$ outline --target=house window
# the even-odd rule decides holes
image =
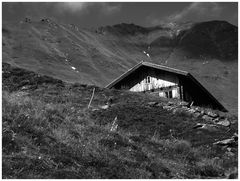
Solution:
[[[168,98],[168,92],[165,92],[165,97]]]
[[[172,91],[169,91],[165,92],[165,97],[168,98],[172,98]]]
[[[151,83],[151,81],[150,76],[147,76],[146,83]]]

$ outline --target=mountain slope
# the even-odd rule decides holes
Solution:
[[[146,28],[131,24],[122,24],[98,28],[97,30],[90,30],[79,28],[74,25],[66,25],[58,24],[48,19],[43,19],[37,22],[27,19],[17,23],[3,22],[3,62],[5,62],[22,67],[69,82],[78,82],[86,84],[94,84],[100,86],[104,86],[124,72],[142,60],[178,68],[188,71],[194,74],[221,102],[229,111],[237,112],[237,37],[237,27],[233,26],[226,22],[218,21],[199,23],[195,24],[191,23],[176,24],[172,23]]]
[[[226,22],[220,21],[212,21],[208,22],[199,23],[195,24],[192,28],[186,31],[182,31],[178,36],[179,40],[178,45],[189,52],[190,52],[194,55],[203,56],[211,56],[217,58],[228,60],[237,60],[238,43],[237,39],[238,29],[232,25]]]
[[[237,170],[238,162],[236,134],[237,130],[237,117],[224,113],[219,113],[223,119],[227,119],[232,124],[226,126],[207,120],[184,111],[176,112],[166,109],[167,105],[174,107],[176,103],[164,98],[156,97],[142,93],[135,93],[127,91],[111,90],[97,87],[78,84],[71,84],[49,77],[41,75],[3,63],[2,138],[2,171],[4,179],[85,179],[89,178],[98,179],[128,179],[132,178],[136,179],[143,178],[147,179],[194,178],[237,178]],[[230,142],[224,146],[214,143],[230,138]],[[88,106],[94,87],[95,92],[90,108]],[[106,103],[111,100],[110,106],[106,107]],[[212,111],[202,109],[205,111],[215,113]],[[201,128],[201,124],[206,126]]]

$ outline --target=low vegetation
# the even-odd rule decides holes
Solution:
[[[230,155],[226,149],[212,144],[213,142],[231,137],[237,128],[235,125],[212,132],[201,130],[197,131],[191,128],[198,122],[205,122],[201,119],[182,114],[177,115],[160,108],[149,107],[146,103],[157,99],[145,94],[133,93],[126,91],[109,90],[95,87],[95,93],[90,109],[87,108],[94,87],[80,84],[68,84],[48,77],[42,76],[17,68],[13,68],[3,63],[2,123],[2,168],[3,178],[11,179],[16,178],[26,179],[53,178],[86,178],[126,178],[214,178],[236,178],[237,170],[237,151],[235,147]],[[102,107],[111,98],[111,106],[107,108]],[[157,98],[159,102],[168,100]]]

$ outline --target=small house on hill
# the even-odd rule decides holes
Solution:
[[[168,67],[147,62],[141,62],[123,74],[106,86],[106,88],[124,89],[136,92],[148,92],[152,94],[156,94],[162,97],[179,99],[188,102],[190,102],[197,106],[209,107],[223,111],[227,111],[221,103],[205,88],[188,72]]]

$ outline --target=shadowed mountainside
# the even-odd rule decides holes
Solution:
[[[11,22],[3,22],[3,62],[7,62],[13,65],[26,68],[42,74],[54,77],[69,82],[78,82],[86,84],[94,84],[100,86],[104,86],[133,66],[142,60],[165,65],[185,70],[191,72],[208,89],[213,93],[227,109],[233,112],[237,113],[237,31],[237,27],[223,21],[215,21],[199,23],[184,23],[180,24],[170,23],[148,28],[142,27],[132,24],[122,24],[111,26],[101,27],[96,30],[89,30],[72,25],[65,25],[54,22],[48,19],[44,19],[33,22],[27,18],[25,21],[15,23]]]

